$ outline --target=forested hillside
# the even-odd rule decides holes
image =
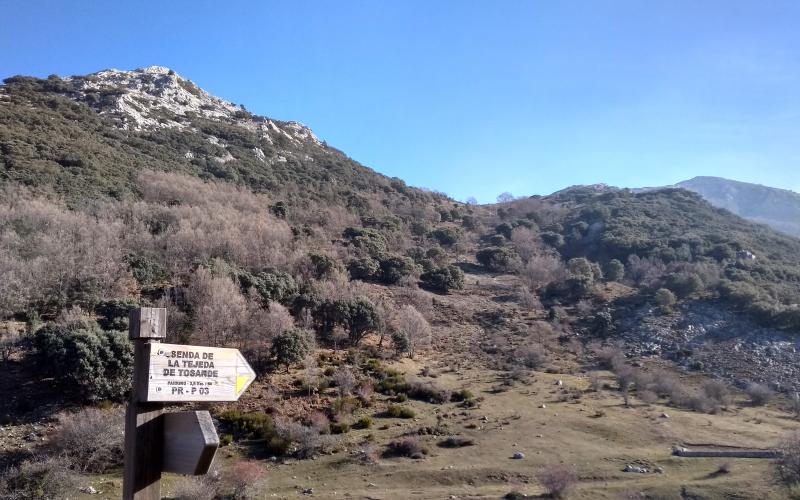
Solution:
[[[795,332],[800,331],[800,306],[797,299],[800,289],[800,240],[783,235],[764,226],[747,222],[725,210],[713,208],[698,195],[679,189],[667,189],[635,194],[625,191],[602,193],[574,191],[555,197],[557,201],[567,203],[572,212],[556,229],[564,236],[563,257],[585,256],[604,263],[616,259],[627,263],[627,281],[645,290],[653,290],[665,286],[681,298],[717,294],[750,311],[765,323]]]
[[[64,79],[54,76],[44,80],[27,77],[6,78],[0,94],[0,135],[2,146],[0,158],[3,178],[40,190],[49,188],[62,195],[72,204],[80,204],[96,198],[133,199],[142,196],[136,184],[137,173],[144,169],[187,174],[205,179],[215,179],[247,187],[254,191],[278,194],[288,202],[299,200],[340,205],[366,212],[370,201],[391,207],[393,202],[419,201],[423,205],[435,205],[442,197],[407,188],[401,180],[386,178],[348,158],[342,153],[319,142],[309,130],[295,122],[283,122],[253,115],[242,108],[209,95],[190,82],[163,68],[149,68],[135,72],[102,72],[94,75]]]

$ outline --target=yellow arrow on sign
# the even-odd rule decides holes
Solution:
[[[236,385],[236,395],[240,395],[249,384],[252,380],[252,377],[248,375],[243,375],[237,376]]]
[[[235,391],[237,398],[243,393],[256,378],[256,374],[249,364],[239,351],[236,351],[237,357],[237,374],[235,387]]]

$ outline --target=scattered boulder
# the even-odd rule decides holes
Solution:
[[[515,452],[512,457],[514,459],[518,459],[516,460],[522,459],[526,458],[525,457],[524,453],[520,452]]]
[[[631,464],[627,464],[623,470],[623,472],[641,473],[645,473],[649,472],[647,468]]]

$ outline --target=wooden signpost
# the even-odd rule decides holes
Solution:
[[[238,350],[187,345],[166,344],[159,342],[166,337],[166,308],[142,308],[130,312],[129,335],[134,345],[134,366],[131,396],[126,409],[123,496],[124,500],[156,500],[161,498],[160,481],[162,472],[199,475],[207,473],[219,445],[219,440],[210,415],[207,411],[194,411],[165,413],[163,404],[186,402],[217,402],[236,401],[255,379],[255,373]]]

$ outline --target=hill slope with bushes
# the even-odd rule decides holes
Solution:
[[[129,390],[132,351],[125,335],[129,310],[142,306],[166,307],[168,342],[240,348],[259,376],[238,403],[210,405],[227,448],[212,481],[165,476],[165,486],[179,498],[245,498],[310,491],[314,477],[315,495],[347,490],[358,496],[407,497],[409,477],[421,477],[419,498],[521,496],[513,488],[557,497],[574,486],[577,498],[599,498],[631,489],[622,467],[669,468],[669,474],[636,474],[636,491],[658,498],[691,495],[713,498],[777,492],[766,463],[720,478],[711,461],[696,468],[677,467],[668,450],[674,443],[713,442],[752,448],[771,441],[793,425],[786,400],[772,401],[772,388],[800,390],[800,350],[788,349],[800,329],[796,296],[800,290],[800,242],[711,206],[697,195],[678,188],[638,193],[601,186],[568,189],[545,197],[528,197],[494,205],[463,204],[376,173],[320,141],[303,125],[256,116],[209,94],[168,69],[158,67],[126,72],[110,70],[82,77],[8,78],[0,89],[0,364],[0,417],[4,436],[0,459],[0,497],[76,497],[75,479],[96,478],[107,496],[119,496],[119,484],[100,474],[119,474],[121,403]],[[708,334],[744,316],[740,338],[719,340]],[[363,474],[378,467],[375,483],[364,484]],[[266,488],[261,481],[265,468],[275,469]],[[703,370],[729,382],[708,380]],[[699,469],[715,480],[697,479]]]

